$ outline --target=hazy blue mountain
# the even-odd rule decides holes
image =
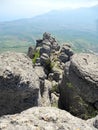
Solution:
[[[69,42],[73,47],[75,50],[82,51],[92,50],[93,51],[98,52],[98,16],[97,14],[98,10],[98,6],[93,6],[95,7],[84,8],[74,9],[68,10],[70,9],[56,10],[52,11],[48,13],[38,16],[29,19],[25,19],[9,22],[4,22],[0,23],[0,52],[2,51],[9,50],[22,51],[26,51],[27,47],[31,45],[34,45],[36,39],[41,37],[42,33],[47,32],[49,32],[56,36],[58,40],[61,44],[65,42]]]

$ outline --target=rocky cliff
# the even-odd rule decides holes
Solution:
[[[0,55],[0,129],[3,130],[16,130],[16,129],[20,130],[24,129],[25,130],[49,130],[47,129],[54,130],[98,130],[98,116],[96,116],[98,113],[98,73],[97,75],[98,69],[98,56],[91,54],[74,54],[69,44],[64,44],[60,46],[54,37],[53,37],[48,33],[44,33],[42,39],[36,40],[36,48],[29,47],[27,56],[26,54],[11,52],[7,52]],[[84,122],[84,119],[89,119],[87,118],[92,118]],[[60,109],[53,107],[58,107],[62,109]],[[80,119],[76,117],[84,118]],[[73,114],[74,116],[70,115]]]
[[[79,117],[84,118],[89,118],[97,114],[98,112],[98,56],[92,54],[88,54],[83,53],[79,54],[75,54],[70,61],[71,62],[66,63],[65,68],[65,69],[62,81],[60,85],[60,108],[70,111],[73,114]]]
[[[35,72],[35,71],[32,65],[32,61],[25,55],[27,54],[15,53],[16,52],[10,53],[12,52],[8,52],[0,55],[0,115],[9,114],[11,114],[16,113],[33,106],[39,106],[40,104],[40,95],[39,90],[40,92],[40,84],[38,76]]]

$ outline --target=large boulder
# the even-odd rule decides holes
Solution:
[[[0,116],[6,114],[11,114],[15,113],[20,112],[28,108],[35,106],[39,106],[40,104],[40,83],[38,75],[35,72],[33,67],[32,66],[32,61],[26,55],[26,54],[11,52],[7,52],[0,55]]]
[[[0,118],[0,130],[31,130],[98,130],[92,125],[88,125],[90,124],[85,121],[83,121],[83,120],[73,116],[67,112],[56,108],[46,107],[36,107],[29,109],[19,114],[14,115],[10,115],[4,116]]]
[[[60,85],[60,98],[59,107],[68,111],[69,111],[76,116],[87,119],[97,114],[98,112],[98,105],[97,107],[98,101],[98,56],[91,54],[79,53],[81,54],[76,54],[72,56],[72,58],[70,62],[66,63],[65,68],[65,69],[62,81]]]

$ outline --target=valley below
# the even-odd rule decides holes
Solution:
[[[46,32],[48,32],[52,34],[57,39],[59,44],[61,45],[65,43],[66,43],[70,44],[75,52],[91,52],[98,53],[98,18],[97,16],[98,6],[93,6],[95,7],[83,8],[68,10],[57,10],[51,11],[45,14],[33,17],[34,18],[22,19],[13,21],[5,22],[0,22],[0,53],[4,52],[5,51],[27,52],[27,48],[30,46],[35,46],[36,44],[36,39],[37,39],[41,38],[43,33]]]

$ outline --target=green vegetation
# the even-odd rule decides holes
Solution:
[[[85,119],[85,120],[95,117],[97,114],[98,116],[98,111],[96,110],[92,107],[88,105],[85,109],[87,110],[87,112],[83,114],[81,114],[81,118]]]
[[[46,61],[46,64],[50,66],[49,67],[51,70],[54,66],[54,64],[53,61],[52,63],[50,59]]]
[[[66,84],[68,88],[74,88],[72,84],[69,82],[66,83]]]
[[[90,104],[83,99],[82,96],[77,93],[74,86],[71,84],[73,83],[67,82],[66,85],[68,93],[69,91],[68,96],[70,96],[69,99],[69,103],[71,101],[72,102],[69,107],[68,110],[69,108],[69,112],[76,116],[82,117],[81,118],[86,120],[87,119],[95,117],[98,113],[98,112],[93,106],[93,104]]]
[[[40,53],[39,50],[36,50],[34,53],[34,58],[32,60],[33,64],[35,64],[38,57],[39,58],[40,57]]]
[[[54,107],[58,108],[58,102],[55,102],[51,104],[51,107]]]
[[[46,71],[47,69],[49,74],[51,72],[53,67],[54,67],[54,65],[50,59],[49,58],[46,62],[46,67],[45,65]]]
[[[67,43],[69,43],[72,47],[75,52],[89,52],[91,50],[95,52],[98,52],[98,37],[97,39],[98,35],[97,32],[93,32],[92,30],[92,32],[84,30],[72,30],[74,29],[70,30],[72,29],[68,30],[69,29],[65,30],[60,30],[52,33],[57,37],[58,41],[59,39],[60,44]]]
[[[53,87],[52,85],[51,93],[58,92],[58,85],[56,83]]]

